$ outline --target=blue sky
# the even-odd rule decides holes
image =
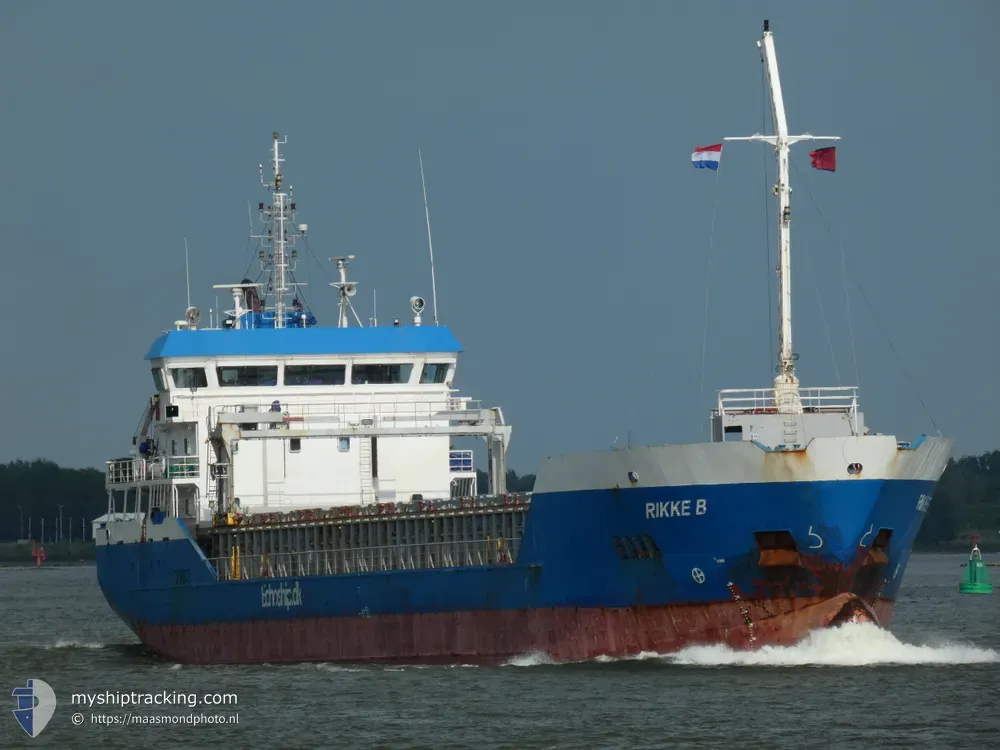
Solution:
[[[417,151],[423,149],[431,202],[441,317],[465,346],[458,382],[465,394],[502,406],[515,428],[509,464],[520,472],[532,471],[542,455],[607,447],[615,440],[654,443],[702,440],[715,389],[768,386],[774,365],[774,296],[773,201],[765,195],[774,163],[761,144],[727,144],[719,176],[690,166],[692,148],[761,130],[764,101],[756,42],[764,17],[772,21],[792,131],[841,135],[836,174],[811,170],[806,145],[794,152],[792,245],[795,343],[803,385],[855,384],[855,354],[867,421],[873,430],[911,437],[939,426],[962,454],[1000,448],[997,334],[1000,311],[994,217],[1000,159],[984,138],[998,117],[997,5],[990,3],[589,2],[299,2],[280,5],[249,1],[203,3],[7,2],[0,31],[5,152],[1,188],[5,303],[3,390],[9,427],[0,434],[0,460],[43,456],[70,466],[94,466],[125,452],[152,384],[143,355],[156,335],[182,315],[185,302],[183,238],[190,240],[193,301],[206,310],[216,304],[211,284],[231,281],[247,267],[247,201],[265,200],[257,177],[274,129],[288,134],[286,172],[317,258],[301,262],[313,309],[323,322],[335,322],[332,255],[354,253],[362,319],[376,288],[380,321],[407,316],[410,295],[431,297]],[[702,363],[706,278],[710,295],[704,377]]]

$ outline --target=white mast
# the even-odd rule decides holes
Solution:
[[[282,176],[280,172],[280,164],[283,160],[279,153],[279,147],[278,132],[273,133],[273,161],[275,201],[274,212],[277,223],[278,236],[275,242],[274,264],[275,286],[274,290],[275,296],[275,328],[283,328],[284,324],[287,289],[286,281],[287,261],[285,249],[286,242],[285,231],[285,194],[281,189]]]
[[[261,184],[274,192],[274,205],[264,208],[263,203],[259,206],[261,213],[275,219],[275,226],[265,235],[250,235],[252,237],[271,241],[273,248],[273,271],[272,275],[274,298],[275,328],[284,328],[286,321],[287,297],[290,286],[288,282],[288,246],[306,231],[306,225],[300,225],[297,231],[289,231],[286,227],[286,222],[290,222],[294,216],[295,204],[291,200],[291,190],[287,194],[282,187],[283,176],[280,165],[286,160],[280,155],[279,146],[287,143],[287,137],[283,140],[279,140],[280,135],[276,130],[273,134],[272,158],[273,180],[269,183],[264,182],[261,164]],[[289,244],[289,237],[294,240]]]
[[[773,38],[768,23],[765,19],[762,37],[758,43],[768,76],[775,134],[768,137],[759,133],[748,137],[726,137],[726,141],[744,140],[765,142],[773,146],[777,155],[777,182],[772,190],[778,199],[779,287],[779,356],[776,376],[774,380],[775,405],[780,413],[801,413],[802,409],[795,372],[795,357],[792,347],[792,333],[790,271],[790,192],[788,163],[790,146],[801,141],[822,140],[839,140],[840,137],[803,135],[789,136]]]

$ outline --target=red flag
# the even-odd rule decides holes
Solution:
[[[834,172],[836,168],[836,147],[825,147],[810,152],[811,164],[816,169]]]

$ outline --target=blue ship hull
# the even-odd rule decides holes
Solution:
[[[508,564],[232,581],[222,581],[184,525],[173,517],[149,526],[148,541],[97,546],[98,581],[113,610],[153,649],[174,660],[197,663],[320,660],[499,658],[539,650],[560,658],[588,658],[598,654],[621,655],[645,650],[670,651],[692,643],[725,642],[738,647],[795,641],[811,629],[841,619],[847,611],[886,623],[935,483],[927,480],[856,479],[850,480],[645,487],[536,493],[532,498],[516,560]],[[772,553],[791,557],[770,565],[757,532],[787,531],[795,549]]]

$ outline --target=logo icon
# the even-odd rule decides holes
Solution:
[[[44,729],[52,717],[57,703],[55,693],[47,683],[38,679],[28,679],[25,687],[15,687],[12,694],[17,700],[17,709],[12,712],[20,725],[32,738],[36,738]]]

